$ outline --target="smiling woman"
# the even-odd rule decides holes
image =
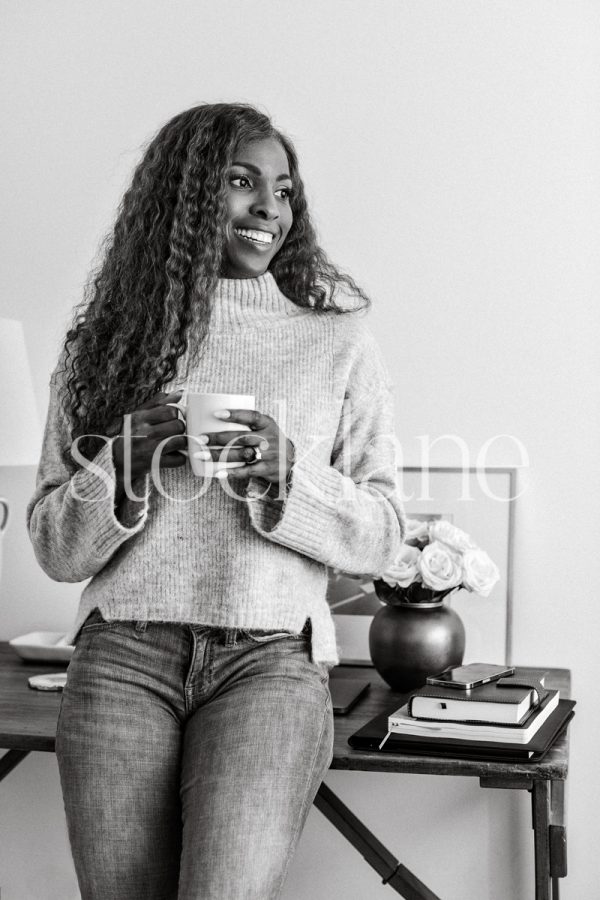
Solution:
[[[222,273],[225,277],[236,278],[256,277],[266,272],[272,259],[285,242],[293,221],[293,214],[290,202],[292,191],[292,183],[287,156],[281,144],[274,139],[244,143],[238,150],[228,178],[225,256]]]
[[[50,382],[50,403],[35,493],[27,508],[27,523],[37,559],[52,579],[71,583],[88,579],[69,638],[75,645],[59,715],[56,749],[71,844],[82,900],[224,900],[272,900],[280,895],[288,864],[332,753],[332,713],[327,671],[339,660],[334,625],[326,600],[327,566],[351,573],[382,574],[399,553],[405,517],[397,488],[391,384],[381,353],[361,314],[369,298],[328,260],[315,239],[294,148],[263,113],[244,104],[194,106],[167,122],[150,143],[125,195],[99,271],[93,274]],[[213,431],[199,437],[203,455],[236,463],[222,479],[207,478],[201,490],[188,460],[183,383],[189,394],[251,395],[257,408],[224,410]]]

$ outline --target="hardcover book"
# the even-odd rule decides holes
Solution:
[[[523,721],[533,707],[538,706],[548,695],[548,690],[543,686],[544,672],[525,672],[516,669],[514,675],[467,690],[449,686],[427,685],[414,692],[409,700],[408,714],[414,718],[463,722],[475,722],[517,725]]]
[[[436,740],[443,740],[447,738],[456,738],[468,741],[493,740],[502,743],[510,743],[527,744],[559,704],[559,691],[548,692],[541,706],[529,710],[524,722],[515,724],[507,723],[502,724],[458,721],[435,721],[428,719],[417,719],[410,716],[408,703],[388,716],[388,728],[390,732],[412,735],[418,735]]]

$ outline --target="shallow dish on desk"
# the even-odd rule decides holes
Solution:
[[[66,636],[65,632],[57,632],[37,631],[13,638],[9,643],[20,657],[26,660],[37,661],[69,661],[74,651],[74,645],[63,643]]]

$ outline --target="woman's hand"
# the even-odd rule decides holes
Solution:
[[[130,414],[130,478],[131,482],[150,471],[155,450],[162,440],[170,438],[169,443],[164,446],[159,458],[159,465],[165,467],[177,467],[185,465],[187,458],[180,451],[187,448],[184,423],[178,418],[178,409],[166,404],[179,402],[183,393],[183,389],[167,394],[162,391],[143,403],[137,410]],[[112,444],[113,458],[117,479],[117,489],[116,502],[118,503],[124,493],[124,483],[125,467],[128,462],[126,450],[125,417],[124,417],[121,431]]]
[[[268,415],[255,410],[239,409],[214,412],[215,417],[249,426],[250,431],[233,431],[211,432],[197,437],[198,442],[209,446],[199,447],[195,454],[205,453],[200,458],[227,461],[247,461],[247,465],[222,471],[228,477],[240,478],[260,477],[274,484],[285,483],[294,462],[294,445],[283,433],[274,420]],[[254,457],[254,447],[259,447],[263,458],[253,464],[249,463]]]

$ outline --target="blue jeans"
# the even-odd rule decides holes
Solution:
[[[60,707],[56,748],[70,842],[82,900],[268,900],[279,897],[289,864],[314,797],[332,758],[333,722],[326,665],[311,662],[309,634],[295,635],[143,621],[108,622],[94,609],[78,635]]]

